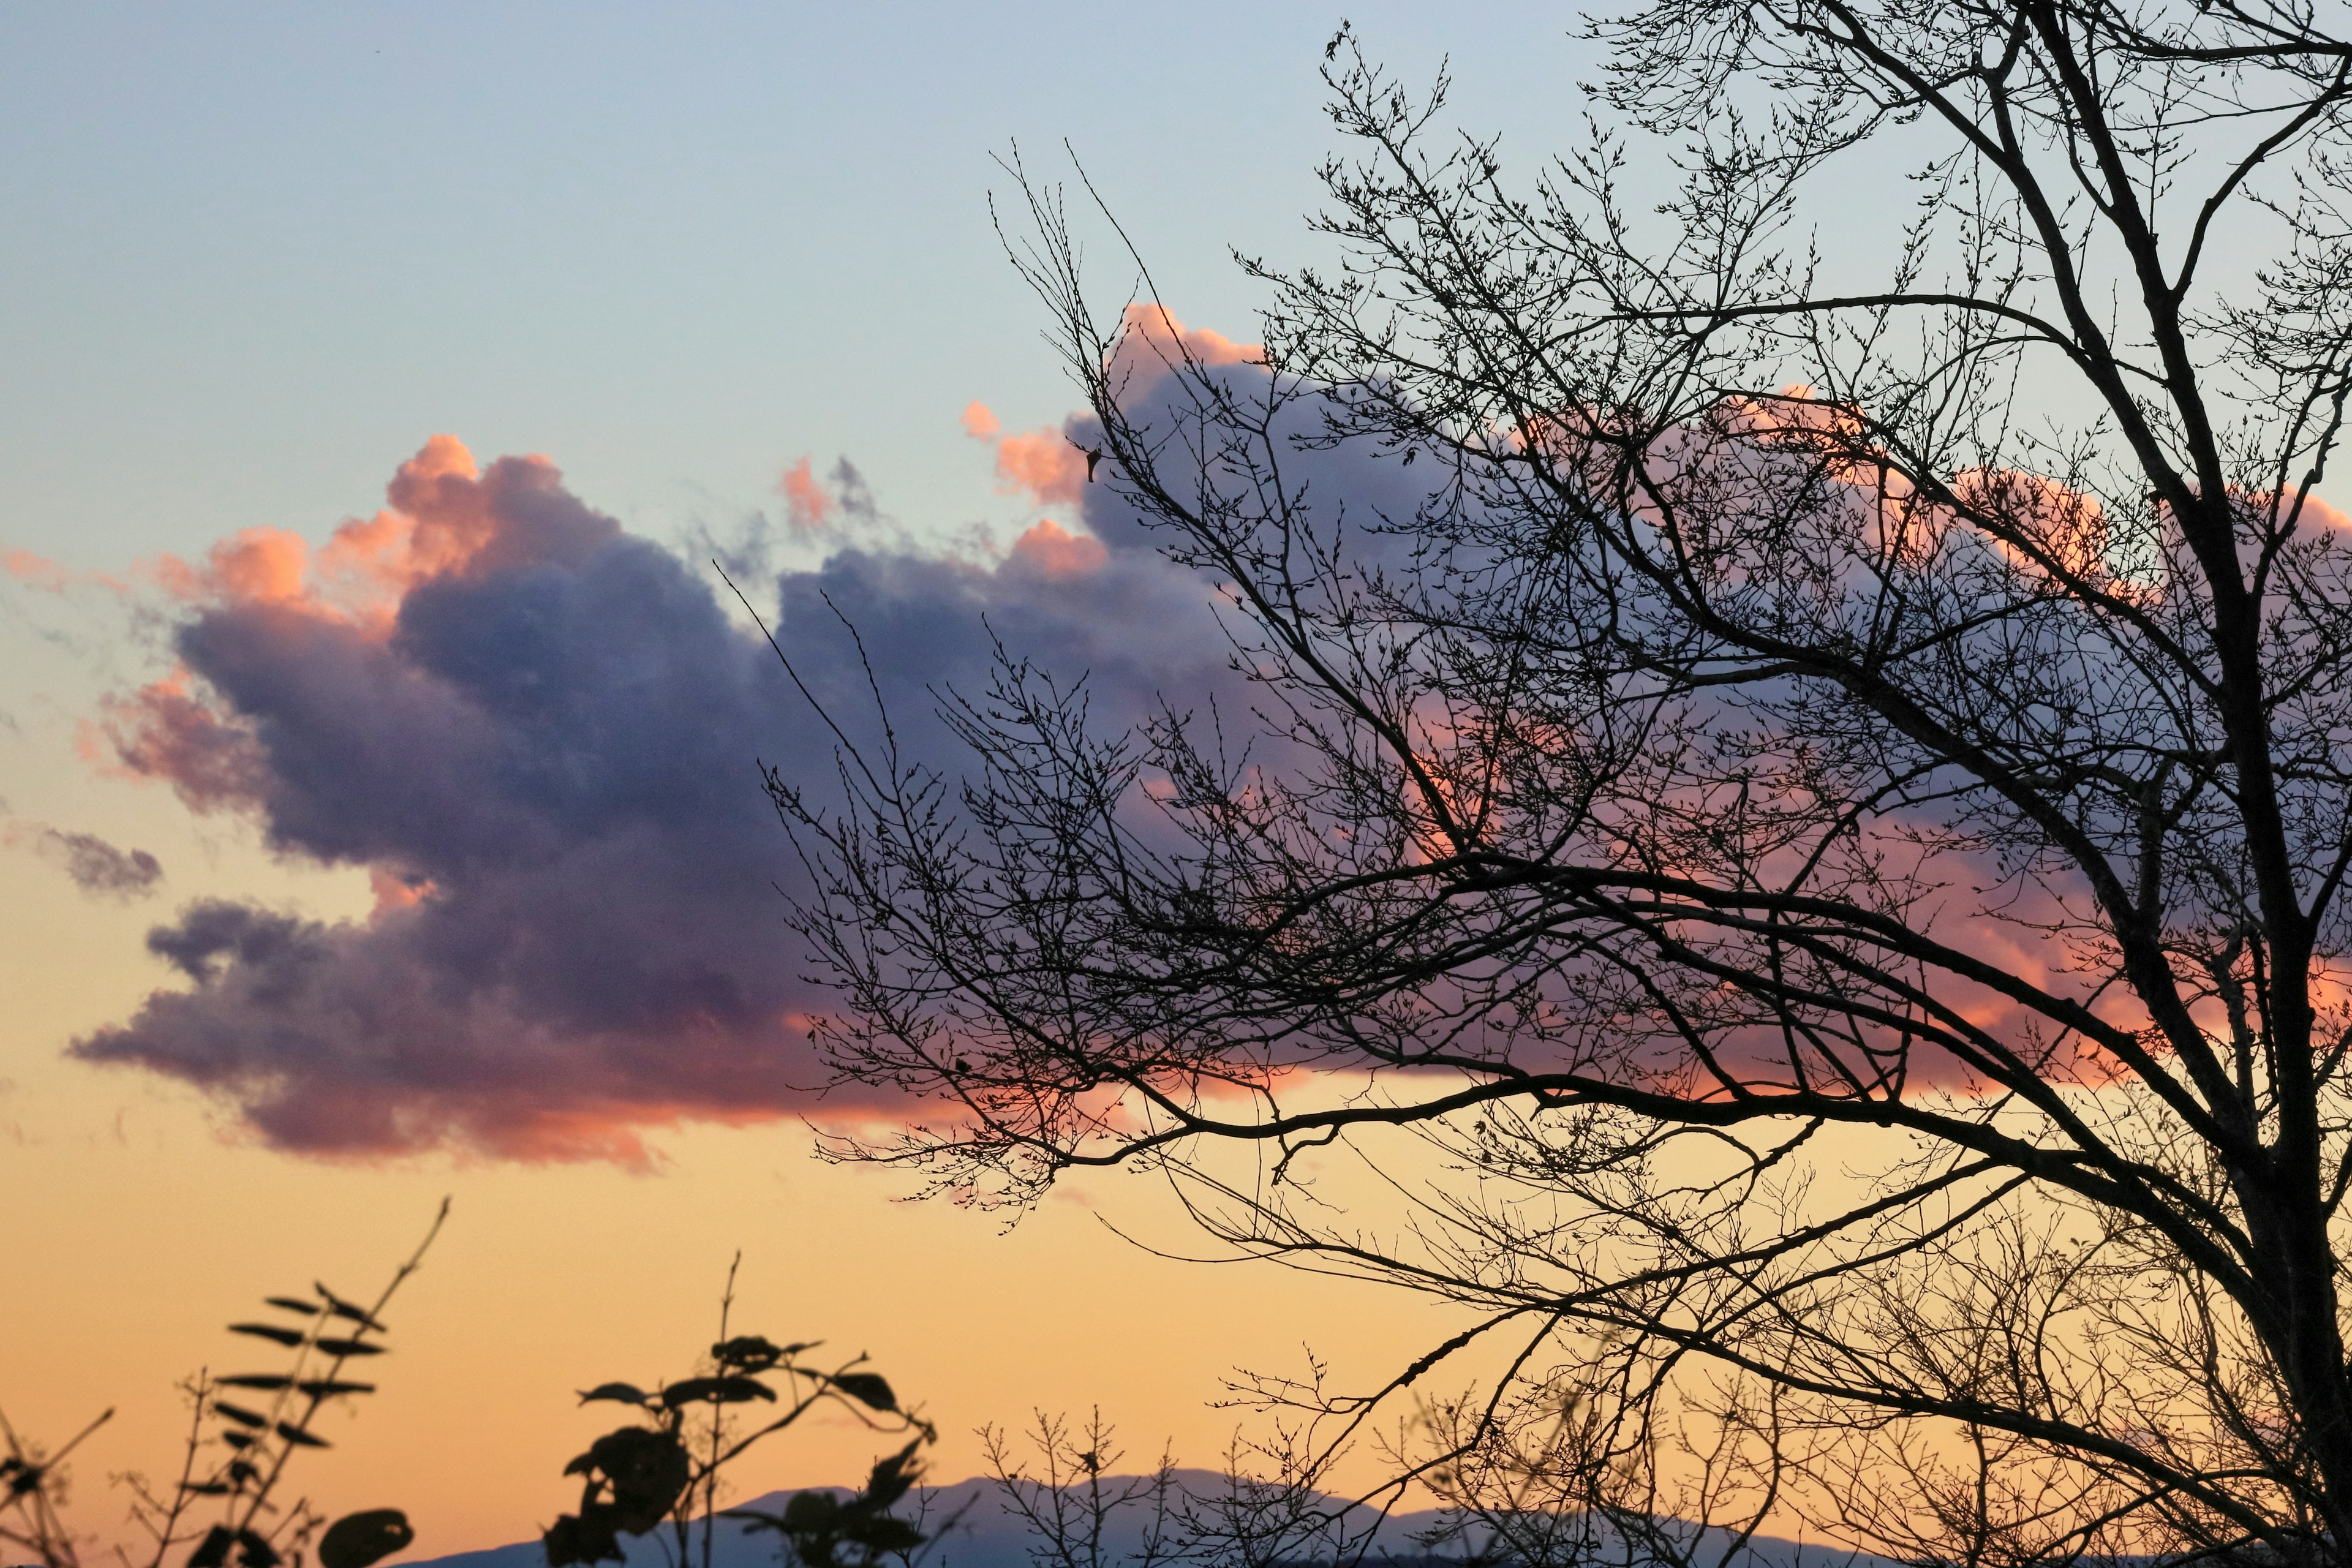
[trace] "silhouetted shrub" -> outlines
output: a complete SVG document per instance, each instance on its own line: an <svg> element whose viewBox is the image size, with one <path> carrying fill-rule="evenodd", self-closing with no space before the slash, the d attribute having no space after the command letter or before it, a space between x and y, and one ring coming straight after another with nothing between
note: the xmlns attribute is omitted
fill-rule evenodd
<svg viewBox="0 0 2352 1568"><path fill-rule="evenodd" d="M413 1543L414 1531L402 1510L383 1508L354 1512L330 1524L304 1500L282 1508L273 1500L296 1454L331 1447L312 1426L329 1404L374 1393L375 1384L346 1374L346 1368L385 1352L383 1310L423 1259L449 1212L446 1199L423 1241L371 1304L364 1307L317 1282L309 1292L268 1297L268 1320L231 1323L227 1331L282 1347L290 1353L281 1370L215 1375L203 1372L185 1384L193 1411L178 1478L160 1489L135 1472L124 1479L132 1494L131 1516L152 1542L147 1568L163 1568L179 1548L192 1546L183 1568L301 1568L315 1538L319 1568L365 1568ZM30 1552L40 1568L80 1568L74 1535L62 1520L62 1461L114 1414L110 1408L52 1454L41 1451L0 1417L0 1436L8 1450L0 1466L0 1541ZM215 1506L219 1511L208 1524L199 1520Z"/></svg>
<svg viewBox="0 0 2352 1568"><path fill-rule="evenodd" d="M777 1533L788 1559L807 1568L873 1568L888 1559L909 1560L927 1537L912 1523L892 1514L921 1474L920 1451L937 1439L933 1425L902 1405L886 1378L867 1369L864 1353L825 1369L801 1361L822 1342L775 1343L763 1336L731 1333L734 1269L730 1268L717 1341L693 1375L647 1390L622 1381L606 1383L580 1394L581 1403L613 1402L635 1408L640 1419L601 1436L566 1466L564 1474L583 1477L579 1510L560 1517L542 1535L549 1568L625 1560L620 1537L652 1533L668 1521L675 1564L691 1562L694 1523L700 1520L703 1568L711 1564L717 1519L727 1518ZM756 1445L827 1403L847 1410L875 1429L908 1437L903 1447L877 1461L864 1488L843 1498L814 1489L794 1495L781 1513L717 1509L722 1470ZM745 1431L738 1413L757 1413L758 1422Z"/></svg>

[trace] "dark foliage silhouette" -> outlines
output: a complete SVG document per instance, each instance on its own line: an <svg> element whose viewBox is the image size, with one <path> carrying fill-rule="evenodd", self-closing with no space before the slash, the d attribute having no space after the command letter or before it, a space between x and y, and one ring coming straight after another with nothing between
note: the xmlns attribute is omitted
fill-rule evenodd
<svg viewBox="0 0 2352 1568"><path fill-rule="evenodd" d="M698 1519L702 1568L711 1568L719 1519L743 1520L753 1531L774 1531L789 1561L804 1568L875 1568L892 1558L908 1563L927 1538L918 1525L892 1512L914 1489L922 1470L921 1452L936 1441L936 1430L918 1411L902 1406L887 1378L866 1368L864 1354L824 1367L801 1359L822 1347L818 1342L782 1343L731 1331L735 1269L731 1266L719 1315L719 1337L697 1374L647 1390L627 1383L609 1382L580 1394L582 1404L610 1402L635 1408L641 1419L601 1436L564 1468L583 1479L579 1510L560 1517L542 1535L549 1568L625 1560L619 1537L669 1530L661 1539L673 1564L691 1564ZM847 1410L873 1428L907 1437L904 1446L875 1462L865 1487L844 1497L812 1489L794 1494L781 1513L718 1509L723 1470L752 1447L823 1405Z"/></svg>
<svg viewBox="0 0 2352 1568"><path fill-rule="evenodd" d="M122 1478L131 1493L131 1518L152 1542L146 1568L163 1568L175 1560L187 1568L298 1568L313 1551L320 1568L365 1568L413 1543L415 1532L402 1510L383 1508L353 1512L330 1523L303 1499L283 1501L287 1472L297 1454L325 1449L332 1445L312 1428L329 1406L376 1392L374 1384L345 1373L385 1352L383 1311L431 1247L449 1211L445 1200L425 1236L371 1304L364 1305L316 1283L310 1291L268 1297L269 1319L229 1324L230 1333L265 1341L290 1352L283 1370L216 1375L202 1371L184 1386L191 1406L190 1426L177 1478L163 1488L135 1472ZM114 1414L110 1409L55 1452L41 1453L0 1419L7 1453L0 1461L0 1542L29 1552L41 1568L81 1568L78 1542L61 1514L61 1463Z"/></svg>

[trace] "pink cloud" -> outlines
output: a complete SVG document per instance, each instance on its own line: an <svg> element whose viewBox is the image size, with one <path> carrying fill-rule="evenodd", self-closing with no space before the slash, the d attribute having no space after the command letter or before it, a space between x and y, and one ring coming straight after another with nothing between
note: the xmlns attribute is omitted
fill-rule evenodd
<svg viewBox="0 0 2352 1568"><path fill-rule="evenodd" d="M278 605L309 616L383 631L403 594L415 584L464 565L494 533L479 492L480 471L462 441L446 435L433 437L398 472L387 489L388 506L368 518L346 520L315 552L302 536L280 528L251 527L217 542L195 562L168 552L135 565L126 576L71 571L28 551L16 550L0 558L0 568L30 586L55 592L83 583L127 595L142 585L186 605ZM514 470L535 474L542 486L560 482L560 476L544 458L507 459Z"/></svg>
<svg viewBox="0 0 2352 1568"><path fill-rule="evenodd" d="M965 408L961 420L967 436L996 446L999 485L1006 493L1026 495L1039 507L1077 507L1083 502L1088 479L1086 458L1076 437L1093 426L1089 416L1074 416L1062 426L1003 436L998 416L985 405L975 401ZM1263 346L1237 342L1211 330L1189 328L1156 303L1135 303L1126 308L1110 369L1111 384L1124 394L1184 364L1202 368L1264 363Z"/></svg>
<svg viewBox="0 0 2352 1568"><path fill-rule="evenodd" d="M47 592L60 592L68 585L69 575L64 567L50 560L22 549L11 549L0 563L10 576L32 587Z"/></svg>
<svg viewBox="0 0 2352 1568"><path fill-rule="evenodd" d="M1108 554L1104 545L1093 536L1068 532L1050 519L1042 519L1019 537L1011 552L1011 563L1050 578L1084 574L1101 569Z"/></svg>
<svg viewBox="0 0 2352 1568"><path fill-rule="evenodd" d="M2305 496L2297 521L2304 526L2323 529L2341 534L2352 533L2352 518L2316 494Z"/></svg>
<svg viewBox="0 0 2352 1568"><path fill-rule="evenodd" d="M253 604L292 602L307 596L309 544L300 536L287 531L265 527L248 529L214 546L208 555L204 586L219 597Z"/></svg>
<svg viewBox="0 0 2352 1568"><path fill-rule="evenodd" d="M560 488L561 475L548 459L536 456L502 459L495 479L486 479L469 450L455 436L436 435L398 469L386 489L387 506L366 519L347 519L314 553L295 532L271 528L249 528L211 547L200 564L166 553L142 571L170 596L191 603L238 605L277 605L310 616L384 636L404 594L418 584L467 567L497 536L499 529L485 488L487 484L551 490Z"/></svg>
<svg viewBox="0 0 2352 1568"><path fill-rule="evenodd" d="M72 569L33 552L12 548L0 556L0 572L27 587L42 593L63 594L80 586L92 586L120 595L131 592L133 584L124 577L104 573Z"/></svg>
<svg viewBox="0 0 2352 1568"><path fill-rule="evenodd" d="M805 1028L834 999L807 984L782 931L776 886L803 887L751 769L755 756L812 790L832 779L834 742L778 676L771 651L718 603L706 574L583 504L544 458L507 458L483 468L455 437L438 437L399 468L378 511L345 521L314 552L290 535L248 530L182 567L178 671L110 704L89 741L114 766L170 784L193 810L243 813L281 853L363 871L376 897L367 919L319 923L243 904L197 902L148 940L180 977L122 1022L77 1043L83 1058L135 1065L208 1089L262 1140L320 1155L383 1154L448 1145L516 1157L647 1161L650 1131L688 1121L751 1121L803 1111L825 1071L808 1053ZM837 549L819 568L782 574L764 609L799 673L834 712L867 712L874 686L887 693L908 752L951 772L962 759L926 721L939 691L983 689L998 638L1045 670L1087 673L1095 721L1115 730L1154 711L1160 696L1235 691L1208 584L1160 559L1115 484L1084 482L1087 416L1007 437L992 410L973 403L961 422L1024 494L1084 516L1033 519L996 565L887 548ZM1139 306L1120 343L1140 404L1171 358L1250 376L1255 349ZM1318 451L1301 458L1317 493L1409 516L1428 472ZM777 486L799 527L858 514L854 469L823 486L803 457ZM1983 945L2022 973L2038 961L2027 938L1988 932ZM880 1103L854 1089L827 1111L856 1115ZM1837 427L1826 405L1791 420L1816 434Z"/></svg>
<svg viewBox="0 0 2352 1568"><path fill-rule="evenodd" d="M1080 501L1086 479L1085 457L1061 430L1041 429L1004 437L997 446L997 471L1003 488L1013 492L1027 492L1039 506L1076 505Z"/></svg>
<svg viewBox="0 0 2352 1568"><path fill-rule="evenodd" d="M835 509L835 501L818 484L811 472L811 458L804 454L785 470L776 487L786 501L788 521L797 528L811 531L827 527Z"/></svg>
<svg viewBox="0 0 2352 1568"><path fill-rule="evenodd" d="M966 407L960 419L966 435L995 448L999 490L1006 494L1027 495L1037 507L1076 506L1080 502L1087 477L1084 457L1065 428L1044 427L1006 437L994 412L977 400Z"/></svg>
<svg viewBox="0 0 2352 1568"><path fill-rule="evenodd" d="M389 912L412 907L431 895L435 886L429 879L411 879L387 865L377 864L368 867L371 893L373 899L373 918L380 918Z"/></svg>
<svg viewBox="0 0 2352 1568"><path fill-rule="evenodd" d="M1189 329L1163 307L1151 301L1129 304L1123 314L1120 337L1110 365L1114 387L1128 374L1145 374L1187 362L1204 367L1264 363L1264 346L1237 342L1208 329Z"/></svg>

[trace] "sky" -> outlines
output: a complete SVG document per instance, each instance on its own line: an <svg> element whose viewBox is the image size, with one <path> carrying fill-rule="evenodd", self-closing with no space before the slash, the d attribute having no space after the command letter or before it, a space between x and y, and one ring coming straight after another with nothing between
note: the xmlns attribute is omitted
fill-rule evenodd
<svg viewBox="0 0 2352 1568"><path fill-rule="evenodd" d="M940 1479L977 1468L976 1426L1098 1404L1135 1448L1213 1464L1241 1414L1215 1404L1235 1367L1381 1375L1443 1328L1434 1308L1265 1268L1178 1260L1192 1240L1148 1182L1077 1182L1019 1223L908 1198L903 1179L814 1162L809 1121L880 1113L806 1096L805 1009L771 881L785 854L752 759L813 768L823 750L704 561L726 553L820 670L844 668L824 598L856 607L894 692L984 670L982 620L1099 679L1112 707L1218 679L1199 593L1088 510L1061 431L1074 403L989 219L1009 148L1051 173L1071 145L1152 263L1166 303L1212 358L1250 342L1257 296L1227 252L1313 260L1314 165L1333 148L1314 72L1338 6L352 5L0 5L0 1413L54 1442L110 1406L77 1465L77 1521L120 1539L119 1472L176 1463L177 1379L245 1353L220 1329L288 1289L373 1289L450 1195L450 1225L400 1301L382 1384L306 1474L324 1508L404 1507L423 1558L522 1538L566 1505L561 1466L597 1427L572 1390L686 1372L739 1248L738 1326L861 1350L941 1423ZM1450 58L1467 119L1532 153L1573 132L1585 58L1557 7L1350 5L1345 14L1412 80ZM861 1433L826 1427L777 1446L746 1489L845 1479L871 1455ZM1107 294L1129 281L1098 247Z"/></svg>

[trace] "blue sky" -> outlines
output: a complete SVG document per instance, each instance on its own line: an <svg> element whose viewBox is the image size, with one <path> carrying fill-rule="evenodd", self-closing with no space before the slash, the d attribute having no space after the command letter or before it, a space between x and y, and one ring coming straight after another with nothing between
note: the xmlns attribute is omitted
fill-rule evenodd
<svg viewBox="0 0 2352 1568"><path fill-rule="evenodd" d="M1224 258L1229 243L1276 258L1308 256L1314 162L1332 142L1313 68L1339 12L1332 5L1207 4L1170 6L403 5L5 7L0 16L0 267L9 284L0 320L0 538L90 568L263 522L316 533L370 500L383 471L434 431L455 431L480 452L546 451L596 503L652 533L766 505L777 469L799 452L851 453L899 518L917 528L965 522L991 509L985 457L957 432L956 411L981 397L1017 426L1060 416L1069 398L1035 333L1039 314L998 252L984 199L1003 180L988 157L1014 141L1047 165L1068 137L1132 226L1186 318L1245 336L1253 292ZM1577 108L1564 12L1353 6L1371 46L1415 74L1452 50L1475 121L1554 142Z"/></svg>

